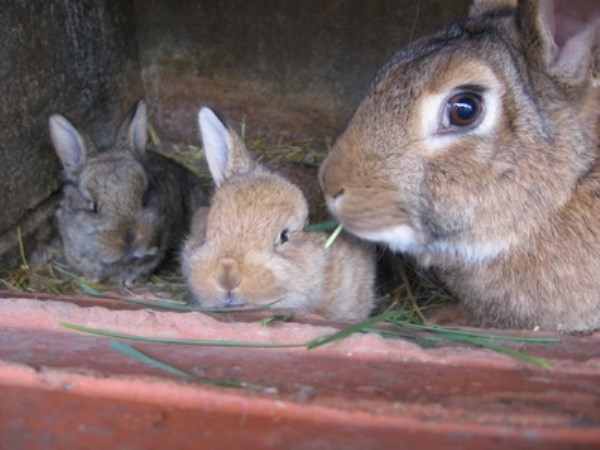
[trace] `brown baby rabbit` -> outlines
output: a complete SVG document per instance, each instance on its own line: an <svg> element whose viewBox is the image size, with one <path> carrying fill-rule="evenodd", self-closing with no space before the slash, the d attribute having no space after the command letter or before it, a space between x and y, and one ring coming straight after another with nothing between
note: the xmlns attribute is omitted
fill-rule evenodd
<svg viewBox="0 0 600 450"><path fill-rule="evenodd" d="M241 139L233 130L222 123L210 109L202 108L199 113L199 123L209 168L217 187L207 216L200 215L195 221L182 255L182 271L195 301L206 307L234 307L259 305L277 301L275 306L314 312L331 319L356 320L367 318L373 306L374 258L372 248L349 236L342 236L328 249L323 248L327 235L321 232L303 232L308 220L308 204L300 189L286 178L255 162ZM314 184L318 186L315 172Z"/></svg>
<svg viewBox="0 0 600 450"><path fill-rule="evenodd" d="M57 113L49 118L51 140L64 169L62 197L56 216L65 257L74 268L88 278L97 281L107 279L128 285L150 274L160 263L170 249L177 248L188 228L192 210L207 202L207 196L192 173L175 162L147 149L147 109L144 101L139 101L122 124L112 147L101 152L84 133L77 130L69 120Z"/></svg>
<svg viewBox="0 0 600 450"><path fill-rule="evenodd" d="M451 25L397 53L379 73L370 91L320 168L320 180L331 212L340 219L347 230L364 239L387 244L391 249L413 255L419 264L430 267L460 299L473 324L481 326L583 330L600 328L600 176L598 138L600 111L600 2L571 0L565 5L555 1L518 1L474 2L469 19Z"/></svg>

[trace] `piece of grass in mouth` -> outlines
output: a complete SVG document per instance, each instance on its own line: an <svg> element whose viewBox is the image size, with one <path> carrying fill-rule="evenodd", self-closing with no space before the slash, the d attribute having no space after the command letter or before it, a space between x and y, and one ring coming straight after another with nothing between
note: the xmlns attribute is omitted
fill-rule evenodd
<svg viewBox="0 0 600 450"><path fill-rule="evenodd" d="M327 249L332 245L339 236L341 233L343 228L342 224L339 224L331 234L324 244L324 248Z"/></svg>
<svg viewBox="0 0 600 450"><path fill-rule="evenodd" d="M318 232L334 230L335 228L339 226L339 222L334 219L329 219L324 221L313 224L307 225L304 229L305 232Z"/></svg>
<svg viewBox="0 0 600 450"><path fill-rule="evenodd" d="M304 232L319 232L333 230L324 244L324 248L327 249L332 245L342 232L343 228L341 223L334 219L324 221L315 224L311 224L305 227Z"/></svg>

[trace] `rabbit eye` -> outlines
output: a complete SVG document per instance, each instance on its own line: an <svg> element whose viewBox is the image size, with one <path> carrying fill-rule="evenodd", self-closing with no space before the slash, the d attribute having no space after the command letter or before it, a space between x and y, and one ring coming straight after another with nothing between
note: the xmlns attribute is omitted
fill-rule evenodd
<svg viewBox="0 0 600 450"><path fill-rule="evenodd" d="M460 127L466 127L475 123L480 117L483 110L481 97L479 95L471 93L460 93L451 97L446 105L443 121L443 128Z"/></svg>
<svg viewBox="0 0 600 450"><path fill-rule="evenodd" d="M98 213L98 207L96 202L90 201L92 202L88 202L88 210L93 213L95 214Z"/></svg>
<svg viewBox="0 0 600 450"><path fill-rule="evenodd" d="M142 196L142 207L145 208L149 206L151 202L151 195L152 193L149 187L144 192Z"/></svg>
<svg viewBox="0 0 600 450"><path fill-rule="evenodd" d="M288 229L284 229L280 234L277 240L276 244L279 245L280 245L289 241L289 231Z"/></svg>

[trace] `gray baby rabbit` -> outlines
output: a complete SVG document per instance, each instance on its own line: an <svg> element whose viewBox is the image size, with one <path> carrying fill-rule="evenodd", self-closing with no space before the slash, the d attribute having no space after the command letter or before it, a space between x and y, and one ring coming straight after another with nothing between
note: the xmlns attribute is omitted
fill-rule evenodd
<svg viewBox="0 0 600 450"><path fill-rule="evenodd" d="M485 326L583 330L600 328L600 171L599 154L600 84L600 2L572 0L567 4L548 0L494 1L475 1L468 19L451 25L397 53L378 74L374 84L320 168L320 179L329 207L349 231L367 240L385 243L394 250L411 255L422 265L430 267L460 299L473 324Z"/></svg>
<svg viewBox="0 0 600 450"><path fill-rule="evenodd" d="M177 248L188 227L193 210L207 202L207 196L194 174L174 161L147 149L147 108L144 101L138 101L122 124L111 148L99 150L86 134L77 130L71 122L59 114L52 115L49 120L51 140L64 169L62 197L56 216L65 256L70 265L89 279L97 281L107 279L128 285L150 274L161 262L169 250Z"/></svg>

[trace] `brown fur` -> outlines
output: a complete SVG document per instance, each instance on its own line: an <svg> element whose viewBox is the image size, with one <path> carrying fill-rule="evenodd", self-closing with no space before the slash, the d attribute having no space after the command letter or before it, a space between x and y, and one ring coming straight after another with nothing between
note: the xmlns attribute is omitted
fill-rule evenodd
<svg viewBox="0 0 600 450"><path fill-rule="evenodd" d="M211 171L217 185L207 217L200 214L196 219L182 255L182 270L195 301L207 307L249 306L278 301L275 307L285 307L314 312L329 318L350 320L366 318L373 307L374 259L372 248L348 236L340 237L328 250L324 249L325 233L309 233L302 231L308 220L308 204L301 190L286 178L256 163L237 134L223 125L208 109L202 109L200 119L205 150ZM310 183L318 186L316 176Z"/></svg>
<svg viewBox="0 0 600 450"><path fill-rule="evenodd" d="M592 2L580 2L587 9L587 21L563 30L561 17L556 17L556 45L551 40L553 2L522 1L513 10L498 2L476 2L470 19L450 26L398 53L381 71L369 93L321 167L320 178L330 209L350 231L363 238L387 243L394 249L412 254L421 265L430 266L460 299L477 326L586 330L600 327L600 169L598 162L598 127L600 112L597 63L600 45L599 10ZM455 92L480 94L484 112L472 126L445 128L445 105ZM573 47L564 46L571 36L576 36Z"/></svg>

